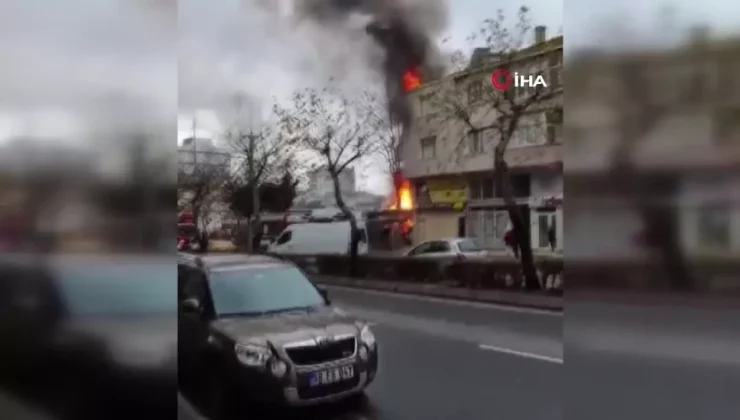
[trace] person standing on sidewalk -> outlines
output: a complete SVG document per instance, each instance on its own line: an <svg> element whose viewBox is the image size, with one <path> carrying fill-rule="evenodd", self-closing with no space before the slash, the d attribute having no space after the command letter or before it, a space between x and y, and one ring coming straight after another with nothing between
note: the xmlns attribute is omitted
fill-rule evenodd
<svg viewBox="0 0 740 420"><path fill-rule="evenodd" d="M547 235L548 237L548 242L551 249L551 252L555 252L556 243L556 239L555 226L551 224L548 229Z"/></svg>
<svg viewBox="0 0 740 420"><path fill-rule="evenodd" d="M518 245L514 231L513 226L510 225L507 230L504 236L504 241L506 246L512 251L514 255L517 260L519 259L519 249Z"/></svg>

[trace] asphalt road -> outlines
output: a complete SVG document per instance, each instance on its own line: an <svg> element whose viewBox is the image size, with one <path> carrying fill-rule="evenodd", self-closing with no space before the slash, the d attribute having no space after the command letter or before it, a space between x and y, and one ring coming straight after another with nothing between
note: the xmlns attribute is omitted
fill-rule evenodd
<svg viewBox="0 0 740 420"><path fill-rule="evenodd" d="M704 302L700 305L643 303L634 305L604 303L595 299L575 298L569 295L566 307L564 343L567 360L564 382L565 388L564 404L569 419L632 420L651 419L693 420L700 419L726 420L740 419L740 303L733 309L724 304Z"/></svg>
<svg viewBox="0 0 740 420"><path fill-rule="evenodd" d="M382 293L330 288L330 297L338 307L371 321L381 349L379 372L375 382L367 390L367 401L363 408L351 408L341 405L328 406L295 412L295 418L331 420L406 420L410 419L443 420L462 418L469 420L489 420L493 418L538 420L542 419L553 420L562 419L562 316L548 312L519 310L472 303L458 303L425 298L405 297ZM272 420L275 416L271 413L263 417Z"/></svg>
<svg viewBox="0 0 740 420"><path fill-rule="evenodd" d="M740 309L675 306L613 304L568 298L565 316L549 312L337 288L328 288L336 306L372 321L381 349L380 369L375 383L368 389L368 404L363 409L351 409L339 405L297 412L296 419L355 420L403 420L421 418L428 420L479 419L555 420L564 418L582 420L653 420L740 419ZM563 364L563 353L567 355L567 365Z"/></svg>

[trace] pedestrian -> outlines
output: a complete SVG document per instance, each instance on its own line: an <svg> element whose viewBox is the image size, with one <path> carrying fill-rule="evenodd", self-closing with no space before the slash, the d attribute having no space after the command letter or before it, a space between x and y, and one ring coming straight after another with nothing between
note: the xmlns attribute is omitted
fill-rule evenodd
<svg viewBox="0 0 740 420"><path fill-rule="evenodd" d="M210 239L210 236L208 231L204 229L200 234L198 241L199 247L199 251L204 253L208 252Z"/></svg>
<svg viewBox="0 0 740 420"><path fill-rule="evenodd" d="M513 227L510 227L507 231L504 236L504 240L505 244L513 253L516 259L520 258L519 257L519 249Z"/></svg>
<svg viewBox="0 0 740 420"><path fill-rule="evenodd" d="M555 252L556 242L556 236L555 229L554 225L550 225L548 229L547 236L548 234L548 242L553 253Z"/></svg>

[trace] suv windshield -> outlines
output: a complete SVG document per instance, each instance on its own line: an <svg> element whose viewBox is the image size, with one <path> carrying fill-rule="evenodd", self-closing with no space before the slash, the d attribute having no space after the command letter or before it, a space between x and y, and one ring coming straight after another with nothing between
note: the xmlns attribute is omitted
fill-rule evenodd
<svg viewBox="0 0 740 420"><path fill-rule="evenodd" d="M294 310L314 308L325 304L322 296L309 280L297 269L293 267L276 267L271 268L213 271L210 285L211 293L216 313L220 316L237 315L259 315Z"/></svg>
<svg viewBox="0 0 740 420"><path fill-rule="evenodd" d="M475 240L467 239L459 242L458 243L458 248L459 248L461 252L477 252L482 251L482 249Z"/></svg>
<svg viewBox="0 0 740 420"><path fill-rule="evenodd" d="M173 314L177 314L177 274L173 266L162 264L122 264L88 265L83 263L78 265L66 265L56 270L57 281L56 282L70 314L74 316L131 316Z"/></svg>

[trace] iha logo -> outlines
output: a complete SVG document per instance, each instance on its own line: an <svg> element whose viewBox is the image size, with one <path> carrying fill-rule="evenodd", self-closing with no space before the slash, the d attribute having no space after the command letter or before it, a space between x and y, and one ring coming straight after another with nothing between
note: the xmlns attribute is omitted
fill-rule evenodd
<svg viewBox="0 0 740 420"><path fill-rule="evenodd" d="M534 75L524 75L517 72L512 73L507 70L499 69L493 73L491 79L493 87L497 90L501 91L505 91L512 86L519 87L535 87L539 86L548 87L547 83L542 75L532 76Z"/></svg>

